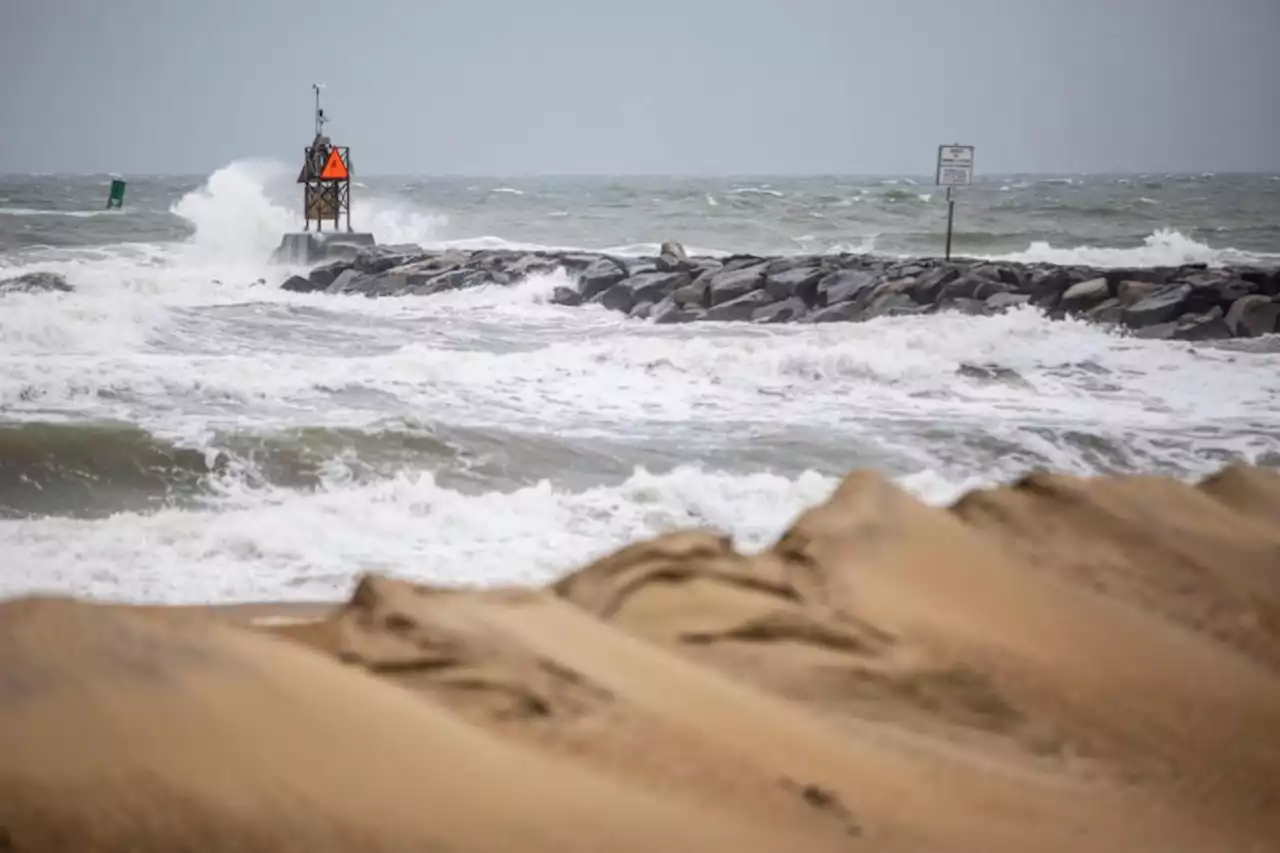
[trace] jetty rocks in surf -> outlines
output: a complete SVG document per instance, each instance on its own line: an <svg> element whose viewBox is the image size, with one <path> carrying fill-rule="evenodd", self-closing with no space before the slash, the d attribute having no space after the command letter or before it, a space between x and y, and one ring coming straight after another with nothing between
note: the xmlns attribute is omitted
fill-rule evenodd
<svg viewBox="0 0 1280 853"><path fill-rule="evenodd" d="M661 323L720 321L825 323L951 311L984 316L1028 304L1055 318L1076 317L1125 328L1144 338L1203 340L1262 336L1280 330L1280 270L1251 267L1208 267L1203 264L1163 267L1107 269L976 260L904 259L861 254L835 254L764 257L740 254L721 257L689 257L679 243L667 242L656 257L622 257L582 251L448 250L429 251L415 245L374 246L312 269L307 277L293 276L281 286L292 291L379 296L425 296L482 285L509 285L535 275L563 270L575 286L557 287L550 301L567 306L594 302L634 318Z"/></svg>

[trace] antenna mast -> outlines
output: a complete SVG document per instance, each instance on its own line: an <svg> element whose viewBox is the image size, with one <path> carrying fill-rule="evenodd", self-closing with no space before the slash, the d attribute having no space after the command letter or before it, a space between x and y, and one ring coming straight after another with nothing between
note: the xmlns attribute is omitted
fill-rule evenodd
<svg viewBox="0 0 1280 853"><path fill-rule="evenodd" d="M320 93L322 88L324 88L324 84L317 84L313 83L312 87L315 93L315 132L317 137L321 136L323 124L327 121L320 106Z"/></svg>

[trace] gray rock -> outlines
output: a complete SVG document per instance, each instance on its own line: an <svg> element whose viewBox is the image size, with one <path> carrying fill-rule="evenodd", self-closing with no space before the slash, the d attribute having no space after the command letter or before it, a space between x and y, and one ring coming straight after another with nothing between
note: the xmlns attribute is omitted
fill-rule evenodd
<svg viewBox="0 0 1280 853"><path fill-rule="evenodd" d="M558 256L558 264L571 274L578 275L587 269L600 258L599 256L591 253L565 253Z"/></svg>
<svg viewBox="0 0 1280 853"><path fill-rule="evenodd" d="M695 258L687 262L685 266L688 271L693 275L695 279L704 274L722 269L722 264L717 259L711 258Z"/></svg>
<svg viewBox="0 0 1280 853"><path fill-rule="evenodd" d="M309 272L307 277L315 286L314 290L322 290L326 288L344 271L351 268L351 262L347 260L340 260L315 267Z"/></svg>
<svg viewBox="0 0 1280 853"><path fill-rule="evenodd" d="M1016 268L1005 266L996 267L996 278L1010 289L1019 292L1025 292L1029 290L1030 279L1025 268Z"/></svg>
<svg viewBox="0 0 1280 853"><path fill-rule="evenodd" d="M1049 311L1056 309L1064 293L1080 280L1068 270L1060 268L1054 268L1040 271L1033 274L1030 280L1030 300L1031 304Z"/></svg>
<svg viewBox="0 0 1280 853"><path fill-rule="evenodd" d="M903 279L909 278L913 279L923 274L928 269L924 265L917 263L908 263L889 268L888 272L892 278Z"/></svg>
<svg viewBox="0 0 1280 853"><path fill-rule="evenodd" d="M803 316L807 310L807 306L804 300L798 297L791 297L781 301L759 307L750 317L753 322L768 324L775 323L792 322L797 320Z"/></svg>
<svg viewBox="0 0 1280 853"><path fill-rule="evenodd" d="M582 304L582 298L580 293L576 290L572 288L564 286L556 286L553 291L549 301L553 304L572 307L577 306Z"/></svg>
<svg viewBox="0 0 1280 853"><path fill-rule="evenodd" d="M1259 285L1261 293L1272 296L1280 295L1280 269L1276 269L1267 281Z"/></svg>
<svg viewBox="0 0 1280 853"><path fill-rule="evenodd" d="M636 319L645 319L649 318L654 308L654 303L649 301L644 301L635 305L628 314L629 318Z"/></svg>
<svg viewBox="0 0 1280 853"><path fill-rule="evenodd" d="M686 251L682 244L677 241L664 241L660 247L660 255L666 255L674 257L682 262L689 259Z"/></svg>
<svg viewBox="0 0 1280 853"><path fill-rule="evenodd" d="M722 268L726 271L730 271L744 269L760 265L765 268L771 261L769 259L747 254L736 254L722 259L721 264Z"/></svg>
<svg viewBox="0 0 1280 853"><path fill-rule="evenodd" d="M1258 293L1241 297L1232 303L1225 316L1225 324L1231 334L1242 337L1256 337L1273 333L1280 330L1280 305L1267 296Z"/></svg>
<svg viewBox="0 0 1280 853"><path fill-rule="evenodd" d="M1174 339L1192 341L1219 340L1231 337L1231 333L1224 320L1224 313L1219 306L1214 306L1207 311L1191 315L1185 315L1177 321L1173 335Z"/></svg>
<svg viewBox="0 0 1280 853"><path fill-rule="evenodd" d="M1084 318L1094 322L1112 324L1119 323L1123 312L1123 307L1118 299L1112 298L1097 304L1083 313Z"/></svg>
<svg viewBox="0 0 1280 853"><path fill-rule="evenodd" d="M672 272L681 270L688 259L686 251L680 243L673 241L668 241L661 244L659 255L656 261L657 271Z"/></svg>
<svg viewBox="0 0 1280 853"><path fill-rule="evenodd" d="M692 322L701 319L705 312L700 308L683 308L665 300L655 307L650 316L653 321L658 324L668 324Z"/></svg>
<svg viewBox="0 0 1280 853"><path fill-rule="evenodd" d="M765 289L773 299L781 301L797 296L807 305L817 304L817 284L826 273L820 266L794 266L779 271L766 273Z"/></svg>
<svg viewBox="0 0 1280 853"><path fill-rule="evenodd" d="M1162 284L1133 279L1128 279L1119 282L1116 287L1117 298L1122 306L1126 308L1136 304L1154 293Z"/></svg>
<svg viewBox="0 0 1280 853"><path fill-rule="evenodd" d="M985 304L989 310L995 312L1002 311L1028 304L1031 298L1028 294L1009 292L1000 292L987 297Z"/></svg>
<svg viewBox="0 0 1280 853"><path fill-rule="evenodd" d="M715 305L706 312L704 319L708 321L742 321L751 319L756 310L773 303L772 297L762 290L756 290L747 293L733 300Z"/></svg>
<svg viewBox="0 0 1280 853"><path fill-rule="evenodd" d="M626 278L628 274L626 268L610 258L602 257L594 261L578 278L578 289L584 301L592 301L614 285Z"/></svg>
<svg viewBox="0 0 1280 853"><path fill-rule="evenodd" d="M1006 293L1017 289L1003 280L984 279L979 282L972 294L972 298L979 300L984 302L994 295Z"/></svg>
<svg viewBox="0 0 1280 853"><path fill-rule="evenodd" d="M1229 279L1218 284L1216 288L1216 298L1219 304L1229 306L1242 297L1257 293L1259 288L1255 283L1241 277Z"/></svg>
<svg viewBox="0 0 1280 853"><path fill-rule="evenodd" d="M1121 282L1127 281L1155 285L1166 284L1175 273L1177 269L1170 267L1156 267L1154 268L1142 268L1114 269L1106 270L1103 274L1112 288L1116 290Z"/></svg>
<svg viewBox="0 0 1280 853"><path fill-rule="evenodd" d="M813 323L845 322L859 318L861 314L861 307L854 302L847 301L816 310L804 317L804 322Z"/></svg>
<svg viewBox="0 0 1280 853"><path fill-rule="evenodd" d="M601 295L598 302L608 309L625 313L629 313L636 303L633 291L627 285L625 280L612 286Z"/></svg>
<svg viewBox="0 0 1280 853"><path fill-rule="evenodd" d="M816 267L821 266L823 258L817 255L792 255L778 258L769 262L766 267L766 277L772 277L802 267Z"/></svg>
<svg viewBox="0 0 1280 853"><path fill-rule="evenodd" d="M366 274L375 274L400 266L427 258L431 254L415 244L396 244L392 245L363 247L356 253L353 264L354 269Z"/></svg>
<svg viewBox="0 0 1280 853"><path fill-rule="evenodd" d="M908 293L882 287L867 301L863 315L867 319L884 316L900 316L925 313L932 307L917 304Z"/></svg>
<svg viewBox="0 0 1280 853"><path fill-rule="evenodd" d="M678 288L671 294L678 306L685 307L706 307L708 296L708 284L710 276L704 273L701 277L691 283Z"/></svg>
<svg viewBox="0 0 1280 853"><path fill-rule="evenodd" d="M657 303L676 290L690 283L690 275L684 272L650 272L631 277L615 284L607 293L620 289L628 290L631 294L630 303L627 308L618 310L631 310L632 306L645 302ZM600 301L604 302L603 295Z"/></svg>
<svg viewBox="0 0 1280 853"><path fill-rule="evenodd" d="M1160 340L1168 340L1173 338L1177 330L1177 322L1167 322L1132 330L1132 336L1138 338Z"/></svg>
<svg viewBox="0 0 1280 853"><path fill-rule="evenodd" d="M970 272L944 285L941 289L938 300L975 299L983 301L995 294L1008 291L1010 287L1002 281L997 278L975 272ZM990 270L991 276L997 275L998 270Z"/></svg>
<svg viewBox="0 0 1280 853"><path fill-rule="evenodd" d="M844 302L854 302L860 306L875 293L878 278L875 274L859 269L846 269L827 275L818 282L817 287L819 301L823 304L829 306Z"/></svg>
<svg viewBox="0 0 1280 853"><path fill-rule="evenodd" d="M925 272L918 277L911 293L912 297L917 303L926 304L933 304L937 302L943 287L960 277L960 272L955 266L941 266Z"/></svg>
<svg viewBox="0 0 1280 853"><path fill-rule="evenodd" d="M1077 283L1069 287L1062 295L1057 306L1057 310L1074 314L1083 313L1109 299L1111 295L1107 281L1103 276Z"/></svg>
<svg viewBox="0 0 1280 853"><path fill-rule="evenodd" d="M1125 325L1135 330L1170 322L1188 311L1188 306L1193 287L1188 284L1162 285L1156 292L1133 305L1123 310L1122 320Z"/></svg>
<svg viewBox="0 0 1280 853"><path fill-rule="evenodd" d="M408 288L408 293L417 296L428 296L450 291L463 289L483 281L490 275L486 271L480 270L473 270L465 268L457 268L439 273Z"/></svg>
<svg viewBox="0 0 1280 853"><path fill-rule="evenodd" d="M48 271L35 271L8 278L0 281L0 293L7 292L73 292L74 289L61 274Z"/></svg>
<svg viewBox="0 0 1280 853"><path fill-rule="evenodd" d="M280 285L281 289L292 292L307 293L324 290L327 284L318 284L314 280L297 275L293 275Z"/></svg>
<svg viewBox="0 0 1280 853"><path fill-rule="evenodd" d="M555 259L528 253L512 263L506 266L504 270L514 281L536 275L544 275L552 272L557 269L558 263Z"/></svg>
<svg viewBox="0 0 1280 853"><path fill-rule="evenodd" d="M368 280L366 276L356 269L352 268L344 271L337 276L324 292L331 294L345 294L361 291L360 282Z"/></svg>
<svg viewBox="0 0 1280 853"><path fill-rule="evenodd" d="M726 265L723 270L710 274L708 281L708 304L713 307L733 300L763 287L765 265L757 260L755 264L739 268Z"/></svg>

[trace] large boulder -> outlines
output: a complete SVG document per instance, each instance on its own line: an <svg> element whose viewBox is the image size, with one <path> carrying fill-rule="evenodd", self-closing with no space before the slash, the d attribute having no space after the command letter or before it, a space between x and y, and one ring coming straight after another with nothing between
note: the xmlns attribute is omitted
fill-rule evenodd
<svg viewBox="0 0 1280 853"><path fill-rule="evenodd" d="M721 303L710 308L706 313L704 319L710 321L742 321L752 319L756 310L773 302L772 298L763 290L754 290L728 302Z"/></svg>
<svg viewBox="0 0 1280 853"><path fill-rule="evenodd" d="M1136 279L1126 279L1116 284L1116 296L1121 305L1126 308L1138 303L1155 293L1163 284Z"/></svg>
<svg viewBox="0 0 1280 853"><path fill-rule="evenodd" d="M860 269L846 269L829 274L819 281L817 287L819 301L826 306L830 306L845 302L851 302L861 305L874 294L879 279L876 274Z"/></svg>
<svg viewBox="0 0 1280 853"><path fill-rule="evenodd" d="M1174 338L1180 340L1194 341L1219 340L1231 337L1231 333L1227 325L1224 321L1224 313L1220 307L1216 305L1204 312L1182 316L1175 324Z"/></svg>
<svg viewBox="0 0 1280 853"><path fill-rule="evenodd" d="M734 262L726 263L721 271L710 274L707 283L708 304L712 307L731 301L763 287L766 264L754 259L755 263L740 267L730 265Z"/></svg>
<svg viewBox="0 0 1280 853"><path fill-rule="evenodd" d="M1004 292L991 295L985 301L987 309L995 314L1028 304L1030 296L1024 293Z"/></svg>
<svg viewBox="0 0 1280 853"><path fill-rule="evenodd" d="M329 285L325 284L319 284L312 279L296 275L292 275L279 287L284 291L303 293L309 293L323 290Z"/></svg>
<svg viewBox="0 0 1280 853"><path fill-rule="evenodd" d="M980 271L973 271L963 274L942 286L937 298L941 302L952 301L960 299L971 299L984 300L995 293L1008 291L1010 287L996 276L998 271L990 270L988 275Z"/></svg>
<svg viewBox="0 0 1280 853"><path fill-rule="evenodd" d="M582 298L580 293L576 289L561 285L554 288L551 296L549 302L553 304L571 307L577 306L582 304Z"/></svg>
<svg viewBox="0 0 1280 853"><path fill-rule="evenodd" d="M1256 337L1280 331L1280 305L1270 297L1258 293L1241 297L1233 302L1225 316L1225 324L1231 334L1242 337Z"/></svg>
<svg viewBox="0 0 1280 853"><path fill-rule="evenodd" d="M1068 289L1082 280L1066 268L1050 268L1039 270L1032 274L1029 283L1030 303L1048 312L1057 308L1062 297Z"/></svg>
<svg viewBox="0 0 1280 853"><path fill-rule="evenodd" d="M674 290L672 295L676 303L682 307L706 307L708 303L709 274L704 274L696 280Z"/></svg>
<svg viewBox="0 0 1280 853"><path fill-rule="evenodd" d="M1098 277L1072 285L1063 292L1055 309L1064 313L1075 314L1083 313L1111 298L1110 290L1105 277Z"/></svg>
<svg viewBox="0 0 1280 853"><path fill-rule="evenodd" d="M438 273L424 280L415 276L414 283L405 288L406 293L417 296L428 296L450 291L464 289L491 281L491 274L483 270L475 270L462 267Z"/></svg>
<svg viewBox="0 0 1280 853"><path fill-rule="evenodd" d="M657 271L672 272L681 270L689 258L682 244L674 241L667 241L662 244L656 262Z"/></svg>
<svg viewBox="0 0 1280 853"><path fill-rule="evenodd" d="M1240 277L1233 277L1217 283L1215 289L1216 302L1220 305L1228 307L1242 297L1258 293L1258 284Z"/></svg>
<svg viewBox="0 0 1280 853"><path fill-rule="evenodd" d="M917 303L931 305L938 302L943 287L959 278L961 274L960 270L954 266L938 266L921 274L917 277L911 292L911 296Z"/></svg>
<svg viewBox="0 0 1280 853"><path fill-rule="evenodd" d="M817 303L817 283L826 274L824 269L817 265L798 265L766 273L765 290L775 299L781 301L797 297L809 306Z"/></svg>
<svg viewBox="0 0 1280 853"><path fill-rule="evenodd" d="M512 281L518 280L536 275L544 275L552 272L558 268L560 264L557 258L539 254L526 254L506 265L504 270Z"/></svg>
<svg viewBox="0 0 1280 853"><path fill-rule="evenodd" d="M611 258L600 257L583 271L578 280L578 289L584 301L591 301L628 276L627 268Z"/></svg>
<svg viewBox="0 0 1280 853"><path fill-rule="evenodd" d="M1160 287L1157 291L1133 305L1124 309L1122 315L1123 324L1134 329L1140 329L1170 322L1191 311L1191 298L1193 289L1190 284L1172 284Z"/></svg>
<svg viewBox="0 0 1280 853"><path fill-rule="evenodd" d="M369 275L383 272L392 268L424 259L431 254L415 244L394 244L392 245L378 245L363 247L358 250L354 258L353 267L360 272Z"/></svg>
<svg viewBox="0 0 1280 853"><path fill-rule="evenodd" d="M352 264L350 260L338 260L315 267L309 271L307 278L315 285L314 290L322 290L326 288L343 272L351 268Z"/></svg>
<svg viewBox="0 0 1280 853"><path fill-rule="evenodd" d="M751 318L753 322L765 324L793 322L803 317L808 309L806 302L799 297L791 297L781 301L766 305L756 309Z"/></svg>
<svg viewBox="0 0 1280 853"><path fill-rule="evenodd" d="M606 307L616 311L629 312L637 305L644 302L656 303L662 300L676 289L689 283L689 274L682 272L653 272L638 275L618 282L602 294L599 301Z"/></svg>
<svg viewBox="0 0 1280 853"><path fill-rule="evenodd" d="M701 319L704 312L702 308L698 307L689 308L678 305L672 298L668 297L656 305L649 314L650 319L657 324L665 324L686 323Z"/></svg>
<svg viewBox="0 0 1280 853"><path fill-rule="evenodd" d="M844 322L858 319L861 315L861 306L854 302L848 301L821 308L812 312L803 318L803 322L814 323Z"/></svg>
<svg viewBox="0 0 1280 853"><path fill-rule="evenodd" d="M362 283L367 282L369 277L356 269L352 268L343 271L324 289L327 294L345 294L363 292Z"/></svg>

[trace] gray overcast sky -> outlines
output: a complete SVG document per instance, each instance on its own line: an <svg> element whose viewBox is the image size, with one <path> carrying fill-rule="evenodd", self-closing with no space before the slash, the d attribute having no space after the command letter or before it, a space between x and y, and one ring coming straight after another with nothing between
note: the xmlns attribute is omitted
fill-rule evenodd
<svg viewBox="0 0 1280 853"><path fill-rule="evenodd" d="M1280 0L363 0L0 0L0 171L206 173L240 157L298 160L311 135L312 81L327 83L324 101L335 143L351 145L358 170L366 174L773 173L930 173L938 142L975 143L978 171L1280 170Z"/></svg>

